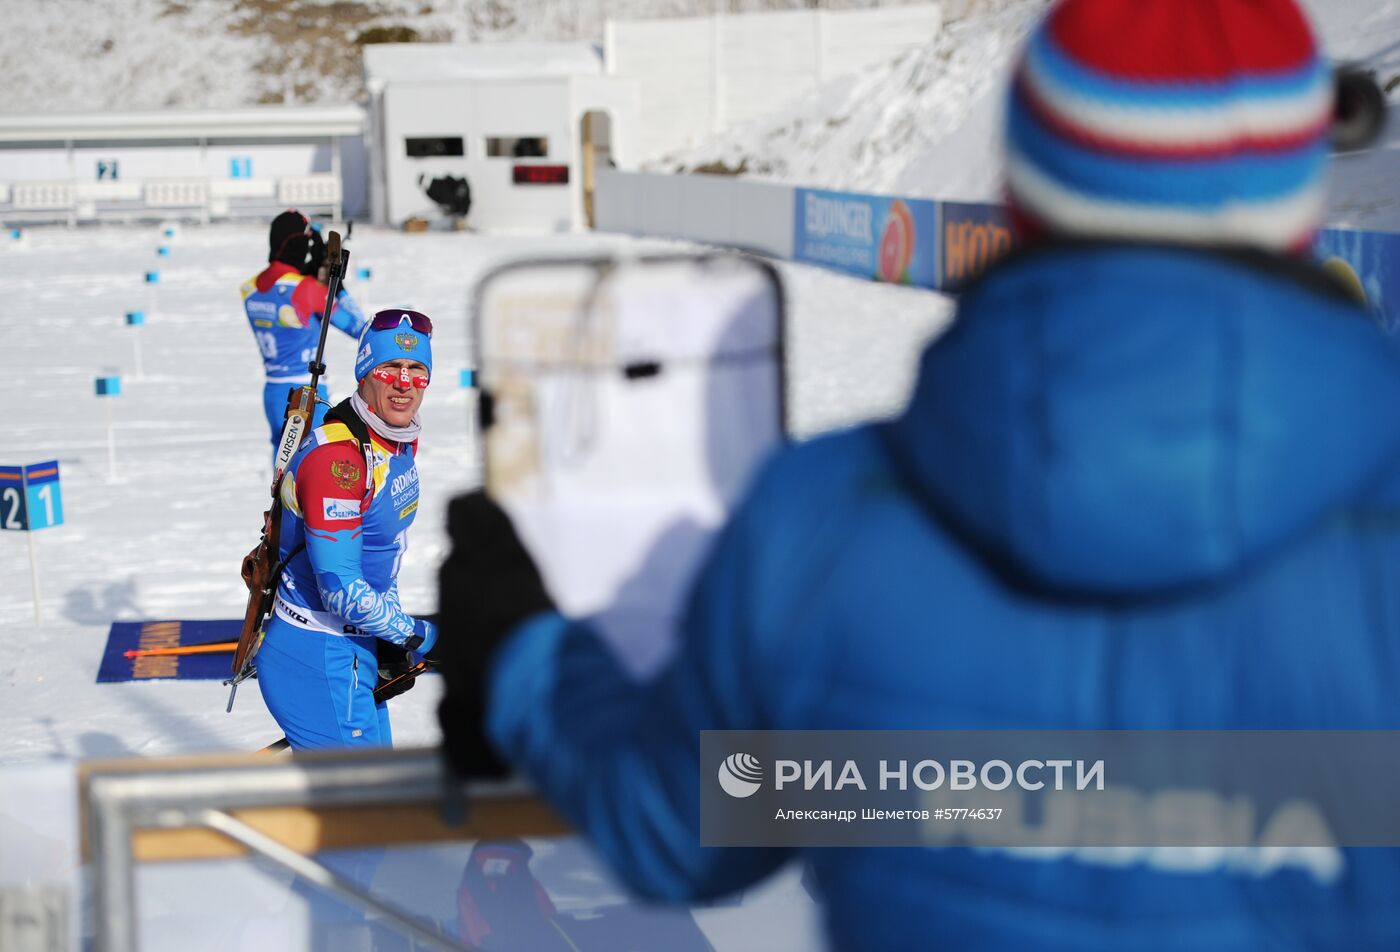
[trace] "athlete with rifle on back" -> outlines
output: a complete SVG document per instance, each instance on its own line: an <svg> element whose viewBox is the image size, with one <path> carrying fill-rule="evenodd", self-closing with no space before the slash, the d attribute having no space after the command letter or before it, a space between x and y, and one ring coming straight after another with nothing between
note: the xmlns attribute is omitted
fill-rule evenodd
<svg viewBox="0 0 1400 952"><path fill-rule="evenodd" d="M263 400L274 456L283 430L285 399L290 388L307 384L307 365L318 340L325 341L324 326L329 323L349 336L358 338L366 323L359 306L341 285L328 289L327 247L307 217L294 208L278 214L270 226L268 266L261 272L241 285L245 313L265 366L266 378ZM318 406L312 418L318 426L324 409ZM324 384L317 390L322 401L329 399Z"/></svg>
<svg viewBox="0 0 1400 952"><path fill-rule="evenodd" d="M400 606L396 578L418 503L418 477L414 458L420 429L418 411L431 375L431 321L420 312L398 309L378 312L360 335L356 364L357 392L325 414L325 421L302 440L314 409L317 380L324 372L325 321L309 384L293 392L275 466L273 503L266 516L264 541L245 561L244 576L250 587L250 603L234 666L234 684L257 671L264 700L294 750L392 744L386 700L412 687L416 665L411 653L428 654L438 639L434 623L407 615ZM333 231L329 243L329 302L334 300L348 255Z"/></svg>

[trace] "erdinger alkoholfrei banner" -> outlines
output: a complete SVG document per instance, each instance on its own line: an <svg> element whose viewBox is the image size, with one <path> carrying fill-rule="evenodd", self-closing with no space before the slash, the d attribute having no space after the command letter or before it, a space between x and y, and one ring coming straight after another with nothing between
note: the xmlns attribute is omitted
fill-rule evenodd
<svg viewBox="0 0 1400 952"><path fill-rule="evenodd" d="M941 250L938 288L942 290L957 290L979 275L991 265L1011 251L1014 241L1009 217L1005 206L975 203L941 202L939 206L941 224Z"/></svg>
<svg viewBox="0 0 1400 952"><path fill-rule="evenodd" d="M1357 230L1329 229L1321 231L1314 246L1314 255L1324 268L1363 301L1373 319L1390 334L1400 334L1400 235Z"/></svg>
<svg viewBox="0 0 1400 952"><path fill-rule="evenodd" d="M938 210L934 201L797 188L794 209L794 259L875 280L932 288L938 287Z"/></svg>

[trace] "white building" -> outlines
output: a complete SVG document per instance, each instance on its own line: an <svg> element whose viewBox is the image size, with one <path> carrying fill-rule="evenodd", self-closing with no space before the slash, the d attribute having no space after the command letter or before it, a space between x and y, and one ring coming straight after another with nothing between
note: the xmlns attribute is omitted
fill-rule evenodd
<svg viewBox="0 0 1400 952"><path fill-rule="evenodd" d="M0 221L135 219L184 216L199 219L265 215L292 205L338 218L360 215L366 207L363 109L355 106L315 107L266 106L229 110L33 115L0 115Z"/></svg>
<svg viewBox="0 0 1400 952"><path fill-rule="evenodd" d="M266 215L291 205L338 219L369 216L386 225L448 216L426 190L439 178L466 179L472 198L467 224L483 229L570 230L592 224L595 169L615 165L625 169L773 109L837 76L886 60L929 40L941 28L941 6L931 4L855 11L820 10L606 23L606 51L590 43L382 44L362 50L369 110L353 105L322 107L269 106L227 110L0 116L0 221L130 219L182 216L203 220Z"/></svg>
<svg viewBox="0 0 1400 952"><path fill-rule="evenodd" d="M439 177L465 178L472 192L468 223L477 228L571 230L588 222L594 167L629 161L636 124L638 92L634 81L604 76L602 52L589 43L506 43L469 45L383 44L364 48L365 83L370 96L371 148L370 188L376 221L397 225L410 218L440 219L445 214L425 190Z"/></svg>

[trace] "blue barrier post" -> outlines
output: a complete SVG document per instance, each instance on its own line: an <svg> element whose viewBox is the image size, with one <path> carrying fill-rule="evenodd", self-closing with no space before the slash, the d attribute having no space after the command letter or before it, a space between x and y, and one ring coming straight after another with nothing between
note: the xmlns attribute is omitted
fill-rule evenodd
<svg viewBox="0 0 1400 952"><path fill-rule="evenodd" d="M57 459L23 466L0 467L0 530L19 530L28 534L32 586L36 623L42 624L42 612L37 554L33 534L37 530L58 526L64 521Z"/></svg>
<svg viewBox="0 0 1400 952"><path fill-rule="evenodd" d="M110 398L103 401L106 429L108 456L108 480L112 481L115 477L115 453L111 399L121 395L121 380L119 376L114 374L108 374L95 378L95 391L97 396Z"/></svg>
<svg viewBox="0 0 1400 952"><path fill-rule="evenodd" d="M143 367L140 341L141 333L133 333L134 369L133 376L137 379L143 378ZM145 322L145 311L136 310L125 312L125 322L127 326L135 328L143 326Z"/></svg>
<svg viewBox="0 0 1400 952"><path fill-rule="evenodd" d="M156 292L161 276L159 270L152 270L144 272L145 296L145 311L153 313L156 311Z"/></svg>

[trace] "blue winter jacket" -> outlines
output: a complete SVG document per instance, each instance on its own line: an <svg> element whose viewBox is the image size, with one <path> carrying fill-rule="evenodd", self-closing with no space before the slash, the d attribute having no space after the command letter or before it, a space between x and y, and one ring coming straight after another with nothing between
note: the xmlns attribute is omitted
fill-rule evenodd
<svg viewBox="0 0 1400 952"><path fill-rule="evenodd" d="M1293 265L1170 248L1074 246L1024 255L997 268L964 296L955 326L925 352L915 393L903 417L786 448L770 463L722 535L691 597L681 656L656 683L633 687L586 628L546 614L526 622L497 657L491 680L490 735L639 892L680 901L745 887L792 857L782 850L698 848L698 732L705 729L1244 728L1400 728L1400 355L1359 310ZM1074 853L1035 858L961 848L807 851L838 949L1400 949L1400 850L1346 849L1258 873L1243 863L1180 871L1146 851L1122 866Z"/></svg>

